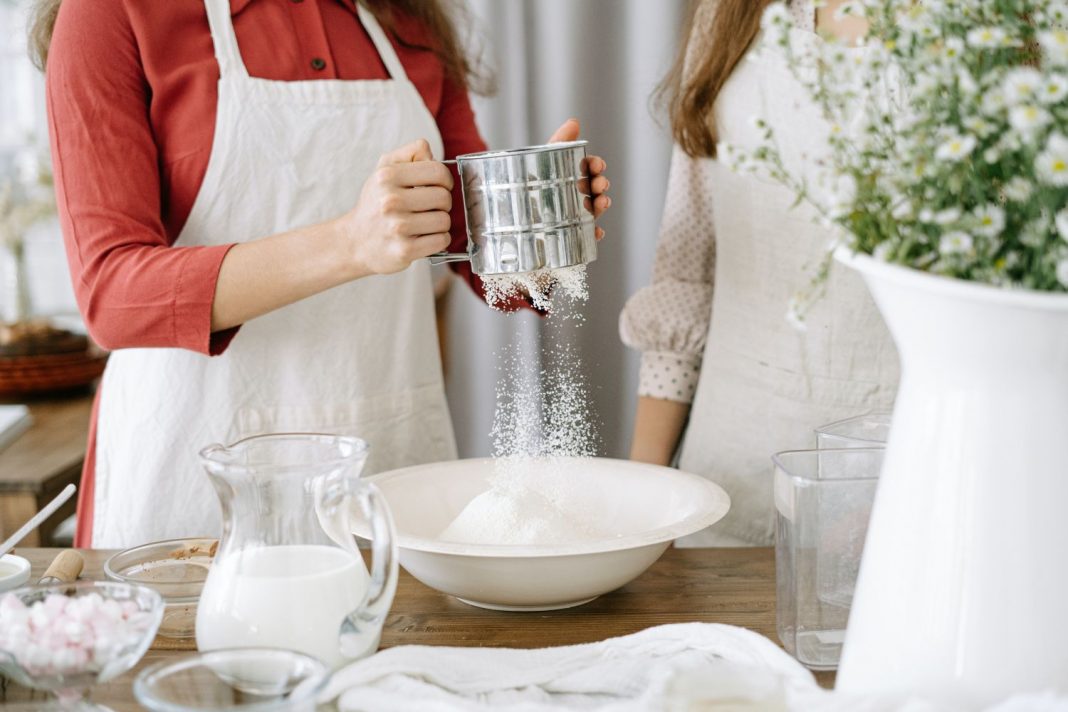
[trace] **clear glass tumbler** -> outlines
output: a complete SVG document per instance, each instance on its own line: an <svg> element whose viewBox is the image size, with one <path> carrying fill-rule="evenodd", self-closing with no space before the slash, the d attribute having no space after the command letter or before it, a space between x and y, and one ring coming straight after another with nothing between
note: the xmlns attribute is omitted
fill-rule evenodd
<svg viewBox="0 0 1068 712"><path fill-rule="evenodd" d="M776 532L777 632L787 651L808 667L819 670L836 669L840 655L884 451L883 447L852 447L784 452L774 456L774 494L777 513Z"/></svg>

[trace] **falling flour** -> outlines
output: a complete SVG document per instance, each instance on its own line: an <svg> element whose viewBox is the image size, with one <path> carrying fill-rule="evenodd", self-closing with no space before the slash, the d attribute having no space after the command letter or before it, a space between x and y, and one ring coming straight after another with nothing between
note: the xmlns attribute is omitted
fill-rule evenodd
<svg viewBox="0 0 1068 712"><path fill-rule="evenodd" d="M540 368L537 351L516 346L502 356L497 389L497 405L491 434L495 463L489 489L473 499L438 537L445 541L475 544L531 545L555 545L593 540L611 535L597 527L597 496L578 495L583 483L576 480L575 458L595 457L600 442L580 359L569 345L553 342L542 353L549 365Z"/></svg>
<svg viewBox="0 0 1068 712"><path fill-rule="evenodd" d="M561 294L572 303L588 301L588 288L586 278L586 266L581 264L576 266L552 269L543 269L530 272L513 274L483 275L481 278L484 286L486 302L492 307L501 308L515 298L529 297L535 307L546 312L552 311L554 295Z"/></svg>

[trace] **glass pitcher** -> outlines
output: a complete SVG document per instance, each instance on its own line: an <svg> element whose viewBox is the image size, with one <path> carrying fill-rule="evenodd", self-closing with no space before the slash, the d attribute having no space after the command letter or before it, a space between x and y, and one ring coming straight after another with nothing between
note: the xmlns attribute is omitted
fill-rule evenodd
<svg viewBox="0 0 1068 712"><path fill-rule="evenodd" d="M282 434L251 437L229 446L211 445L199 453L220 499L223 517L222 537L199 602L196 624L197 648L203 651L237 647L270 647L294 650L317 657L333 668L374 652L396 590L398 571L395 530L387 504L377 488L358 479L369 452L365 442L353 437L312 434ZM351 518L360 515L371 524L373 560L369 574L352 533Z"/></svg>

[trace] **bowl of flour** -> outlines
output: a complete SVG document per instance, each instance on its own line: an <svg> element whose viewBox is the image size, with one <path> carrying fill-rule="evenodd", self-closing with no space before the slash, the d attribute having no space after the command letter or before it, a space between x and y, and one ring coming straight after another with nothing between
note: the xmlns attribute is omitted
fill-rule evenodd
<svg viewBox="0 0 1068 712"><path fill-rule="evenodd" d="M542 611L574 607L627 584L654 563L675 539L697 532L721 519L729 509L729 497L719 486L701 477L673 469L599 457L516 457L461 460L410 467L367 478L381 489L392 510L397 529L401 566L424 584L478 607L513 611ZM367 535L366 525L356 522L356 535Z"/></svg>

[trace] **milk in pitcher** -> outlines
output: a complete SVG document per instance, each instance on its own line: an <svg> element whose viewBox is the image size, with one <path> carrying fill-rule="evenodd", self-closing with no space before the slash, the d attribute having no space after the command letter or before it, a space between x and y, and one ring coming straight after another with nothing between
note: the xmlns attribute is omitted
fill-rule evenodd
<svg viewBox="0 0 1068 712"><path fill-rule="evenodd" d="M362 561L351 553L336 547L312 545L287 545L247 549L229 554L216 564L220 568L207 581L199 603L196 625L197 646L200 651L249 646L285 648L315 656L334 669L348 661L341 654L339 635L343 621L363 603L369 582L369 577Z"/></svg>

